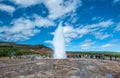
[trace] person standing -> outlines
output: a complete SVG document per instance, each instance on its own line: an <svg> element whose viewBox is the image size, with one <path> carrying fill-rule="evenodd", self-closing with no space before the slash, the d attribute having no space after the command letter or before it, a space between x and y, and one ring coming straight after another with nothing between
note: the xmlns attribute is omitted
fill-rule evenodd
<svg viewBox="0 0 120 78"><path fill-rule="evenodd" d="M114 59L115 57L115 61L117 61L117 56L115 54Z"/></svg>
<svg viewBox="0 0 120 78"><path fill-rule="evenodd" d="M110 60L112 60L112 56L110 54Z"/></svg>

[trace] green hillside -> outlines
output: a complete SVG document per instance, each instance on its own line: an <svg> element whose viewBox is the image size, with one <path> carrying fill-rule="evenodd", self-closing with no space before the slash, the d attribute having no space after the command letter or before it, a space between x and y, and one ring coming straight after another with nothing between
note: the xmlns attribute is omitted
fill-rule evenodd
<svg viewBox="0 0 120 78"><path fill-rule="evenodd" d="M17 55L18 56L19 55L23 55L36 54L40 54L33 51L31 51L31 49L33 50L37 50L35 51L43 49L50 50L51 50L51 49L43 45L38 44L40 45L34 45L22 44L18 44L10 42L0 42L0 57L3 57Z"/></svg>

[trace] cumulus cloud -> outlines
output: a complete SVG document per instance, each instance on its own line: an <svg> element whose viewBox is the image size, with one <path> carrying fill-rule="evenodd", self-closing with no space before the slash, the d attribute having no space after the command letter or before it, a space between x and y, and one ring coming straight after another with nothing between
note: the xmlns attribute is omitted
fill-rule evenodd
<svg viewBox="0 0 120 78"><path fill-rule="evenodd" d="M113 24L113 21L111 20L106 20L108 21L103 21L98 24L98 26L105 27L107 27Z"/></svg>
<svg viewBox="0 0 120 78"><path fill-rule="evenodd" d="M107 28L113 25L115 23L111 20L105 20L107 21L102 21L95 24L85 25L81 25L76 27L70 26L71 25L65 26L63 27L64 31L63 30L64 33L65 41L67 44L71 42L72 40L76 39L81 38L86 35L92 36L90 35L92 35L97 39L102 40L112 36L112 34L111 34L107 32L106 33L106 28Z"/></svg>
<svg viewBox="0 0 120 78"><path fill-rule="evenodd" d="M118 23L114 30L115 31L120 31L120 23Z"/></svg>
<svg viewBox="0 0 120 78"><path fill-rule="evenodd" d="M36 20L31 20L28 18L24 18L22 17L18 19L12 21L10 26L9 27L7 26L0 27L1 32L0 30L1 37L2 37L6 38L1 34L6 33L8 37L9 35L14 38L15 37L18 38L15 40L20 40L21 38L25 39L29 39L30 37L35 35L37 33L41 31L38 28L42 27L45 27L54 26L54 20L59 18L62 17L68 13L73 12L77 7L82 5L81 0L29 0L31 1L23 0L10 0L20 7L24 8L31 7L33 5L39 4L43 3L47 8L49 12L49 13L48 17L44 18L41 17L37 15L33 15L32 17ZM101 31L99 30L107 28L113 25L114 23L110 18L109 20L101 21L97 23L89 25L84 26L86 25L76 27L70 26L64 26L64 34L66 43L68 43L72 41L72 40L77 38L81 38L85 35L94 35L96 39L98 39L102 40L111 36L112 35L104 31ZM12 12L16 11L15 10L15 8L11 6L14 9L10 9L10 8L5 11L8 12L7 10L12 13ZM96 18L95 16L93 19L94 20L98 19L101 17ZM119 26L114 30L118 31L119 27ZM71 19L74 18L75 15L74 14L72 18L71 16ZM76 19L72 21L74 22L78 19ZM36 27L38 27L37 30ZM18 35L18 36L16 35L17 33ZM14 35L14 37L13 36L10 35ZM20 36L20 38L17 37ZM2 5L3 7L3 4ZM4 5L5 7L5 4Z"/></svg>
<svg viewBox="0 0 120 78"><path fill-rule="evenodd" d="M105 44L100 47L102 48L107 48L113 46L113 44Z"/></svg>
<svg viewBox="0 0 120 78"><path fill-rule="evenodd" d="M22 7L27 7L41 3L43 0L28 0L30 1L26 0L10 0L13 2L18 5Z"/></svg>
<svg viewBox="0 0 120 78"><path fill-rule="evenodd" d="M102 40L112 36L112 34L107 33L106 30L107 28L115 24L114 23L112 20L105 20L107 21L102 21L95 24L92 24L84 26L86 28L90 30L90 34L94 35L95 38L98 39Z"/></svg>
<svg viewBox="0 0 120 78"><path fill-rule="evenodd" d="M80 0L70 0L66 1L62 0L48 0L44 2L47 7L48 7L50 15L48 16L50 19L54 19L59 18L59 17L64 15L65 14L75 10L76 9L78 5L76 4L79 4L80 6L81 2Z"/></svg>
<svg viewBox="0 0 120 78"><path fill-rule="evenodd" d="M67 13L68 13L75 10L78 6L78 4L81 5L81 1L79 0L65 0L67 1L63 0L29 0L31 1L23 0L12 0L12 2L13 2L21 7L28 7L34 5L43 3L47 8L49 10L49 14L48 18L53 20L58 18L66 14Z"/></svg>
<svg viewBox="0 0 120 78"><path fill-rule="evenodd" d="M64 26L63 29L64 29L63 33L64 31L65 41L68 43L71 41L73 40L71 39L80 38L84 35L88 34L90 31L88 29L84 28L74 28L71 26Z"/></svg>
<svg viewBox="0 0 120 78"><path fill-rule="evenodd" d="M94 46L95 42L96 41L92 41L91 39L86 39L85 41L80 43L80 48L83 49L92 49L97 47Z"/></svg>
<svg viewBox="0 0 120 78"><path fill-rule="evenodd" d="M81 37L87 34L90 33L90 30L86 28L82 28L78 27L79 28L75 28L72 26L64 26L63 28L64 38L65 36L65 41L68 45L72 40L79 38L83 38ZM54 35L54 32L52 32L51 35Z"/></svg>
<svg viewBox="0 0 120 78"><path fill-rule="evenodd" d="M98 39L102 40L107 38L111 36L112 35L107 33L101 32L94 32L95 38Z"/></svg>
<svg viewBox="0 0 120 78"><path fill-rule="evenodd" d="M113 46L119 47L120 45L119 41L120 43L120 39L113 39L111 40L106 44L111 44Z"/></svg>
<svg viewBox="0 0 120 78"><path fill-rule="evenodd" d="M21 17L12 21L10 26L6 26L0 27L2 28L0 29L5 28L0 34L1 34L1 37L2 37L6 38L2 35L4 32L4 35L5 33L8 37L9 35L14 38L19 36L24 37L23 39L29 39L29 37L33 36L37 33L41 31L38 29L36 29L36 27L40 28L41 27L45 27L54 26L54 24L53 20L57 19L65 15L70 12L74 11L78 6L77 4L81 5L81 0L65 0L67 1L63 0L33 0L29 1L25 0L10 0L17 5L18 5L18 7L26 8L31 6L34 5L43 3L47 8L49 12L49 13L48 17L44 18L41 17L37 15L33 15L32 17L36 20L30 20L29 18L25 18ZM83 33L86 33L87 31L88 30L84 31L86 29L81 29L80 28L81 32L77 31L80 29L76 29L72 28L73 32L69 33L70 32L65 30L66 36L65 34L66 38L67 41L71 41L72 39L70 38L76 38L77 36L81 37ZM5 10L8 12L8 11L10 12L14 12L15 10L15 8L11 6L11 9L10 6L6 6L9 8ZM20 34L17 36L14 36L14 37L12 36L17 34ZM20 40L20 38L16 38L16 40ZM6 39L8 40L11 39L7 37ZM5 7L5 5L0 5L3 7ZM25 36L21 36L21 34L23 35ZM10 33L12 34L7 34ZM34 33L33 31L34 29ZM68 33L70 34L67 34ZM26 37L27 35L27 38Z"/></svg>
<svg viewBox="0 0 120 78"><path fill-rule="evenodd" d="M0 10L3 11L10 13L12 13L16 10L14 6L13 8L13 6L4 4L0 4Z"/></svg>
<svg viewBox="0 0 120 78"><path fill-rule="evenodd" d="M53 44L53 41L51 40L48 40L44 41L44 43Z"/></svg>
<svg viewBox="0 0 120 78"><path fill-rule="evenodd" d="M120 43L120 39L113 39L109 41L108 42L103 44L99 46L101 49L105 50L109 49L108 50L112 49L111 50L113 49L111 48L118 49L120 45L119 41Z"/></svg>
<svg viewBox="0 0 120 78"><path fill-rule="evenodd" d="M78 28L73 28L73 26L64 26L64 32L65 36L66 40L65 38L66 42L70 43L69 42L76 38L81 38L85 35L88 35L93 34L94 35L96 39L98 39L102 40L107 38L111 36L111 34L110 34L106 32L105 33L105 28L112 26L114 23L112 20L108 20L106 21L102 21L98 23L84 26L85 25L81 26L76 27ZM103 28L100 28L101 27Z"/></svg>
<svg viewBox="0 0 120 78"><path fill-rule="evenodd" d="M35 21L34 22L36 26L41 27L46 27L53 26L54 25L53 21L52 21L47 18L43 18L37 15L34 15Z"/></svg>
<svg viewBox="0 0 120 78"><path fill-rule="evenodd" d="M68 43L69 43L73 40L77 38L81 38L86 35L90 35L93 34L96 39L98 39L102 40L107 38L111 36L111 34L110 34L106 32L105 33L105 28L106 28L112 25L113 23L114 25L114 22L110 20L106 20L108 21L103 21L96 24L86 25L87 26L82 25L84 26L79 26L75 28L72 26L65 26L63 27L64 31L65 42ZM103 28L100 28L101 27Z"/></svg>
<svg viewBox="0 0 120 78"><path fill-rule="evenodd" d="M105 28L110 26L114 24L115 23L111 20L105 20L107 21L102 21L98 23L89 25L91 28L100 27L104 27Z"/></svg>
<svg viewBox="0 0 120 78"><path fill-rule="evenodd" d="M120 39L113 39L111 40L106 43L101 45L100 47L103 49L110 49L114 47L114 49L119 48L120 44L119 41L120 43Z"/></svg>
<svg viewBox="0 0 120 78"><path fill-rule="evenodd" d="M22 17L18 19L16 19L12 21L10 26L4 26L0 27L0 35L1 39L7 40L11 41L9 40L19 41L28 39L33 36L37 33L41 31L40 30L39 28L41 27L52 26L54 23L53 22L48 20L48 19L40 17L36 15L33 15L33 18L36 20L31 20L28 18L24 18Z"/></svg>
<svg viewBox="0 0 120 78"><path fill-rule="evenodd" d="M8 41L12 40L16 41L21 40L19 41L29 39L29 37L34 36L34 34L39 33L37 32L41 32L37 29L36 30L34 24L31 20L23 18L20 18L12 22L13 25L10 27L6 26L2 27L0 27L1 30L2 28L0 35L1 33L1 37L5 40L10 40Z"/></svg>

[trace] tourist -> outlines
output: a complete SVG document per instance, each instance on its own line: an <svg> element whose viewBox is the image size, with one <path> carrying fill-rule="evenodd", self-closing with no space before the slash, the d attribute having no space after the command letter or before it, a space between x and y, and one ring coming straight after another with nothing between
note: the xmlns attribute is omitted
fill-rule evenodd
<svg viewBox="0 0 120 78"><path fill-rule="evenodd" d="M117 61L117 56L115 54L114 59L115 57L115 61Z"/></svg>
<svg viewBox="0 0 120 78"><path fill-rule="evenodd" d="M110 54L110 60L112 60L112 56Z"/></svg>

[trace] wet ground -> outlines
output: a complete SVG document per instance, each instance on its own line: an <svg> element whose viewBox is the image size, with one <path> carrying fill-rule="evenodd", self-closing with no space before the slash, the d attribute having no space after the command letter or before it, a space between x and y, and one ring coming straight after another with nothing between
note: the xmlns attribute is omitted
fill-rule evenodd
<svg viewBox="0 0 120 78"><path fill-rule="evenodd" d="M59 60L55 59L48 59L32 60L27 60L23 59L25 60L7 60L0 61L0 78L120 78L120 62L116 61L104 60L88 59L63 59Z"/></svg>

